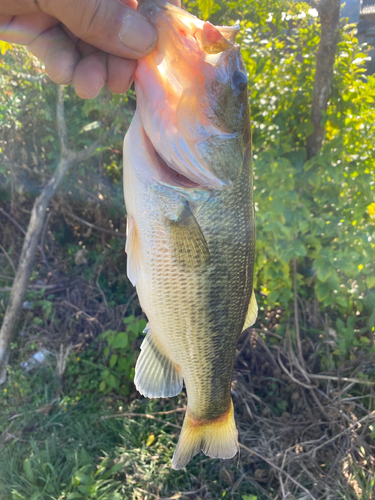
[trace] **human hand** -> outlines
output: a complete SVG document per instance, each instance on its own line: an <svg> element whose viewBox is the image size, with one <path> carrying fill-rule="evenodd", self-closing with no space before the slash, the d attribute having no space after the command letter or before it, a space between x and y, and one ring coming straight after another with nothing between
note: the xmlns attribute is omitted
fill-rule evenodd
<svg viewBox="0 0 375 500"><path fill-rule="evenodd" d="M125 93L131 84L138 59L152 51L157 39L156 29L137 11L137 0L0 0L0 39L12 43L25 45L32 53L44 63L48 74L55 83L66 85L72 83L78 96L89 99L97 96L103 86L107 84L110 90L115 93ZM174 4L180 6L181 0L168 0Z"/></svg>

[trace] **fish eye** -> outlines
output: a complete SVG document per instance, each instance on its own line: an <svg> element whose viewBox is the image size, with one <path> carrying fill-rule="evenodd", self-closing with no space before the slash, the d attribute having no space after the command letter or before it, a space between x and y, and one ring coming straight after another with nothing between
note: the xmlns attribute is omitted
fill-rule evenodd
<svg viewBox="0 0 375 500"><path fill-rule="evenodd" d="M247 87L248 82L246 74L239 70L238 70L234 72L233 77L233 81L234 85L239 91L243 92Z"/></svg>

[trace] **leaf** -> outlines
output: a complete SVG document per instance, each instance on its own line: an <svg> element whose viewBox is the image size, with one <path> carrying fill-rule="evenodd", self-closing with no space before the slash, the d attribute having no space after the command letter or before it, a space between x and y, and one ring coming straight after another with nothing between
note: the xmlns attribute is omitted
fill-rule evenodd
<svg viewBox="0 0 375 500"><path fill-rule="evenodd" d="M207 20L210 15L212 10L214 6L214 0L198 0L198 6L202 13L202 16L204 20Z"/></svg>
<svg viewBox="0 0 375 500"><path fill-rule="evenodd" d="M375 275L368 275L366 279L366 284L369 289L374 288L375 286Z"/></svg>
<svg viewBox="0 0 375 500"><path fill-rule="evenodd" d="M0 40L0 52L2 55L6 53L7 51L12 49L12 45L10 43L3 41Z"/></svg>
<svg viewBox="0 0 375 500"><path fill-rule="evenodd" d="M36 482L35 481L35 479L34 474L32 469L30 460L29 459L25 459L23 463L23 468L27 479L32 483Z"/></svg>
<svg viewBox="0 0 375 500"><path fill-rule="evenodd" d="M123 318L123 322L124 324L128 324L134 321L135 321L135 319L134 315L130 315L130 316Z"/></svg>
<svg viewBox="0 0 375 500"><path fill-rule="evenodd" d="M91 131L96 129L100 127L101 126L101 122L99 121L93 121L82 128L79 133L80 134L84 132Z"/></svg>
<svg viewBox="0 0 375 500"><path fill-rule="evenodd" d="M111 355L113 356L111 356L109 364L110 368L113 368L116 364L118 359L118 355L114 354Z"/></svg>
<svg viewBox="0 0 375 500"><path fill-rule="evenodd" d="M112 374L106 379L106 382L110 387L118 389L116 388L118 388L120 384L119 383L119 379Z"/></svg>
<svg viewBox="0 0 375 500"><path fill-rule="evenodd" d="M155 441L156 439L154 434L152 432L148 437L146 444L146 447L150 447Z"/></svg>
<svg viewBox="0 0 375 500"><path fill-rule="evenodd" d="M322 282L326 282L328 278L332 275L333 271L331 266L330 266L329 262L325 262L319 261L319 265L320 264L317 268L317 273L318 279ZM314 266L315 268L315 263Z"/></svg>
<svg viewBox="0 0 375 500"><path fill-rule="evenodd" d="M107 479L108 479L112 476L118 472L120 472L124 467L124 463L118 463L113 466L108 470L103 473L101 477L106 480Z"/></svg>
<svg viewBox="0 0 375 500"><path fill-rule="evenodd" d="M129 338L127 333L125 332L121 332L119 333L118 333L114 340L112 347L115 349L124 349L128 347L129 345Z"/></svg>
<svg viewBox="0 0 375 500"><path fill-rule="evenodd" d="M315 288L318 300L321 302L322 302L327 298L328 298L331 292L330 287L326 284L319 281L316 286Z"/></svg>

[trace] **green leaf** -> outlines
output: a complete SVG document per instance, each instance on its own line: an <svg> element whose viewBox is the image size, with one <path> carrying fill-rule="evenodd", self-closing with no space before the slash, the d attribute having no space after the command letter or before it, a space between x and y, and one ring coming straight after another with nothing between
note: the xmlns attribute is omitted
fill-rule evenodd
<svg viewBox="0 0 375 500"><path fill-rule="evenodd" d="M122 332L118 333L113 342L112 347L115 349L124 349L128 347L129 345L129 338L127 332Z"/></svg>
<svg viewBox="0 0 375 500"><path fill-rule="evenodd" d="M106 379L107 384L111 387L117 389L119 387L120 383L119 384L119 379L112 374Z"/></svg>
<svg viewBox="0 0 375 500"><path fill-rule="evenodd" d="M375 275L368 275L366 279L366 284L369 289L374 288L375 288Z"/></svg>
<svg viewBox="0 0 375 500"><path fill-rule="evenodd" d="M134 315L130 315L130 316L123 318L123 322L124 324L128 324L134 321L135 321L135 319Z"/></svg>
<svg viewBox="0 0 375 500"><path fill-rule="evenodd" d="M360 343L365 345L370 343L371 342L369 338L365 336L361 336L359 339Z"/></svg>
<svg viewBox="0 0 375 500"><path fill-rule="evenodd" d="M114 354L111 355L113 356L111 356L109 364L110 368L113 368L116 364L118 359L118 355Z"/></svg>
<svg viewBox="0 0 375 500"><path fill-rule="evenodd" d="M30 460L28 458L24 460L23 464L23 468L27 479L32 483L36 482L35 481L35 479L34 474L32 469Z"/></svg>
<svg viewBox="0 0 375 500"><path fill-rule="evenodd" d="M317 273L318 279L322 282L326 282L328 278L332 275L333 271L333 270L329 262L325 262L319 261L320 265L316 267L317 269Z"/></svg>
<svg viewBox="0 0 375 500"><path fill-rule="evenodd" d="M316 291L317 297L320 302L322 302L329 297L329 296L331 292L330 287L326 284L322 282L319 281L316 285L315 289Z"/></svg>
<svg viewBox="0 0 375 500"><path fill-rule="evenodd" d="M198 6L202 13L202 16L204 20L207 20L210 15L214 5L214 0L198 0Z"/></svg>

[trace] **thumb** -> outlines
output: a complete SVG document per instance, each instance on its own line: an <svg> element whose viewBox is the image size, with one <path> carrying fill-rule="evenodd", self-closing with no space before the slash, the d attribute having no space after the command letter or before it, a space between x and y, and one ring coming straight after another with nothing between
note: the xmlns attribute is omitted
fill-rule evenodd
<svg viewBox="0 0 375 500"><path fill-rule="evenodd" d="M41 10L55 17L65 25L74 35L88 43L104 51L121 57L135 59L145 55L153 49L157 39L157 33L155 28L140 14L135 9L137 3L133 0L111 0L39 0L38 4Z"/></svg>

